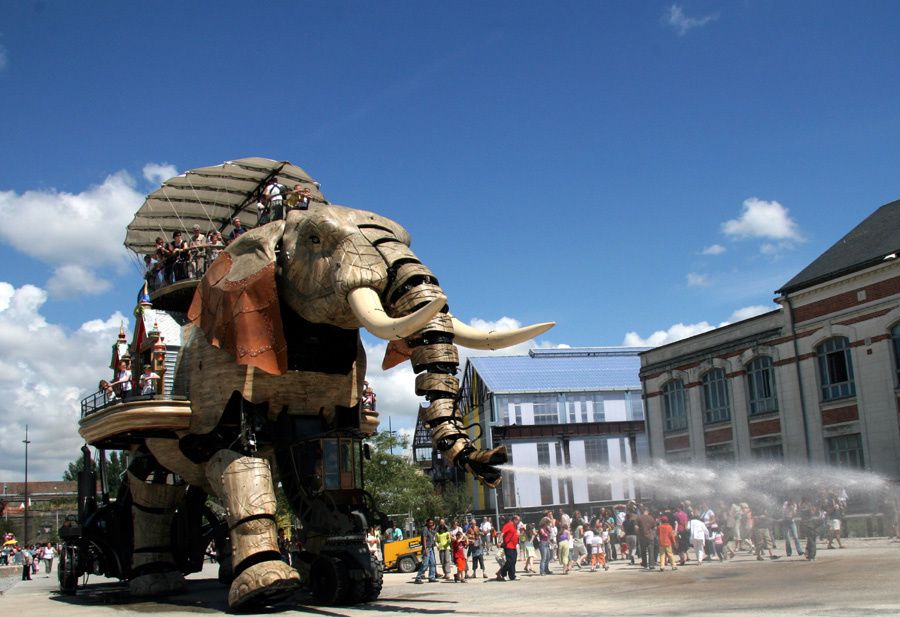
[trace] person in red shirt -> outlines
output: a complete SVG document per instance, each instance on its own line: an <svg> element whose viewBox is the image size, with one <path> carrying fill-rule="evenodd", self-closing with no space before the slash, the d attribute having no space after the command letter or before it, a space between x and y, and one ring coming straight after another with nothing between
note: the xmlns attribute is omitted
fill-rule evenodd
<svg viewBox="0 0 900 617"><path fill-rule="evenodd" d="M666 516L661 516L657 527L659 544L660 573L664 571L667 558L673 571L677 570L674 559L674 553L673 549L676 543L676 537L673 527L670 525Z"/></svg>
<svg viewBox="0 0 900 617"><path fill-rule="evenodd" d="M454 576L454 581L459 582L466 583L467 564L466 549L468 542L465 533L460 530L451 541L453 556L456 568L456 572Z"/></svg>
<svg viewBox="0 0 900 617"><path fill-rule="evenodd" d="M518 526L520 519L519 515L513 515L501 529L502 543L505 559L504 564L498 572L495 578L499 581L504 581L507 576L511 582L516 580L516 572L517 550L519 541Z"/></svg>

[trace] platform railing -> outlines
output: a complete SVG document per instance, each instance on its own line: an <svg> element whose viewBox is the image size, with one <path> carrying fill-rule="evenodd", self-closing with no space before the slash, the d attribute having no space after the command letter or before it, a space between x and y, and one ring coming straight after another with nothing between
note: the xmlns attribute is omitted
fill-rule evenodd
<svg viewBox="0 0 900 617"><path fill-rule="evenodd" d="M83 399L81 403L81 417L82 419L100 411L120 404L137 402L142 401L165 400L187 400L186 396L175 395L171 396L160 394L134 395L124 399L117 396L111 399L109 395L103 390L99 390Z"/></svg>

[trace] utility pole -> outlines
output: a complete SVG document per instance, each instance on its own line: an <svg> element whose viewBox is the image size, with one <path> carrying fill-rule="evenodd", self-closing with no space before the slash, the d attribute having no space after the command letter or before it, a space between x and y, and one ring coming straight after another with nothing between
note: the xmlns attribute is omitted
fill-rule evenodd
<svg viewBox="0 0 900 617"><path fill-rule="evenodd" d="M27 545L28 535L28 515L29 507L28 484L28 445L31 443L28 439L28 426L26 423L25 432L25 438L23 442L25 445L25 466L24 489L24 498L23 541L22 539L23 546Z"/></svg>

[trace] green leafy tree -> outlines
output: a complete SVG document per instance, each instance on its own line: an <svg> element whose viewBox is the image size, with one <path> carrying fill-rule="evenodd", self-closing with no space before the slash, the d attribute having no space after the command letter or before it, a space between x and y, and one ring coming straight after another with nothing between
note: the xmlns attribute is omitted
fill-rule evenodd
<svg viewBox="0 0 900 617"><path fill-rule="evenodd" d="M371 459L364 463L364 486L375 498L379 508L386 513L402 513L411 512L416 520L420 522L426 517L437 515L444 511L445 505L442 498L436 492L429 477L419 468L402 454L409 446L409 439L384 431L376 434L369 439L369 443L372 448Z"/></svg>
<svg viewBox="0 0 900 617"><path fill-rule="evenodd" d="M114 496L118 493L122 476L126 470L128 463L126 454L124 452L112 451L107 454L106 467L106 473L110 494ZM74 461L69 463L67 469L64 473L62 479L65 481L76 481L79 473L84 467L84 457L79 457Z"/></svg>
<svg viewBox="0 0 900 617"><path fill-rule="evenodd" d="M468 492L464 483L456 484L448 483L443 487L442 496L445 508L444 512L449 516L458 518L461 522L466 514L470 514L472 510L472 500Z"/></svg>

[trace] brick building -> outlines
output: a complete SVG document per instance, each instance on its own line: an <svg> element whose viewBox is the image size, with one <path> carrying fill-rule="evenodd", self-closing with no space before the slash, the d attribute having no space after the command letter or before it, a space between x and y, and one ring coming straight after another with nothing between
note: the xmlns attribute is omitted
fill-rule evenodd
<svg viewBox="0 0 900 617"><path fill-rule="evenodd" d="M900 475L900 278L900 200L882 206L777 291L777 310L645 352L641 356L641 372L652 458L674 461L736 461L766 459L833 464L876 471L898 481Z"/></svg>

